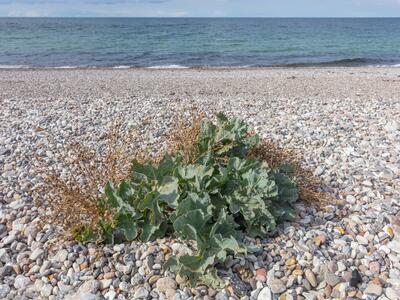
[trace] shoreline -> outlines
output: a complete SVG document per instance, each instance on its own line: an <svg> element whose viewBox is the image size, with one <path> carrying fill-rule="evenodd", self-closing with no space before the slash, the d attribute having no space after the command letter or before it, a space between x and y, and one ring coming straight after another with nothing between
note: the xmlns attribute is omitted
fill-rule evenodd
<svg viewBox="0 0 400 300"><path fill-rule="evenodd" d="M58 67L4 67L0 66L0 71L45 71L49 70L50 71L54 70L58 71L85 70L103 70L107 71L118 70L122 71L125 70L135 70L164 71L162 70L168 71L201 70L208 71L206 70L214 71L223 70L221 71L234 70L278 70L287 69L291 70L306 69L375 69L400 69L400 64L390 65L348 65L350 66L342 65L329 65L331 64L315 65L294 64L292 65L258 66L188 66L190 67L182 66L173 67L165 66L138 67L134 66L96 67L85 66L85 67L74 66Z"/></svg>

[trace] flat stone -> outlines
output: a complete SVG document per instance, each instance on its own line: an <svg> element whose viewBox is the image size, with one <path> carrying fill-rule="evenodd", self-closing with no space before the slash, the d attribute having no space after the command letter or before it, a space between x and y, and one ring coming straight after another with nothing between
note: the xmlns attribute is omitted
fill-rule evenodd
<svg viewBox="0 0 400 300"><path fill-rule="evenodd" d="M78 292L81 293L89 293L96 294L100 286L100 283L96 280L88 280L90 281L86 281L79 287Z"/></svg>
<svg viewBox="0 0 400 300"><path fill-rule="evenodd" d="M14 282L14 287L17 289L25 289L31 282L31 280L29 278L22 275L17 275Z"/></svg>
<svg viewBox="0 0 400 300"><path fill-rule="evenodd" d="M382 294L383 290L381 286L376 284L370 283L364 291L364 294L370 294L374 295L379 296Z"/></svg>
<svg viewBox="0 0 400 300"><path fill-rule="evenodd" d="M65 299L66 300L98 300L99 298L96 294L86 293L79 293L78 291L78 293L66 296Z"/></svg>
<svg viewBox="0 0 400 300"><path fill-rule="evenodd" d="M137 273L131 278L131 284L134 286L136 286L142 283L143 283L144 279L143 276Z"/></svg>
<svg viewBox="0 0 400 300"><path fill-rule="evenodd" d="M266 287L264 287L260 292L258 295L257 300L272 300L272 294L270 288Z"/></svg>
<svg viewBox="0 0 400 300"><path fill-rule="evenodd" d="M112 279L102 279L104 280L100 280L99 285L99 289L102 290L109 288L112 283Z"/></svg>
<svg viewBox="0 0 400 300"><path fill-rule="evenodd" d="M165 278L160 278L156 283L156 287L159 291L164 293L165 292L169 289L175 289L177 288L177 284L175 280L169 277L163 277Z"/></svg>
<svg viewBox="0 0 400 300"><path fill-rule="evenodd" d="M125 292L129 292L129 284L126 282L122 281L119 285L119 287L118 285L119 289Z"/></svg>
<svg viewBox="0 0 400 300"><path fill-rule="evenodd" d="M106 279L112 279L115 275L115 273L111 271L112 272L108 272L104 274L103 278Z"/></svg>
<svg viewBox="0 0 400 300"><path fill-rule="evenodd" d="M16 237L15 234L11 234L9 235L5 238L3 240L4 245L6 245L10 244L15 241Z"/></svg>
<svg viewBox="0 0 400 300"><path fill-rule="evenodd" d="M318 284L317 280L314 273L309 269L308 268L305 272L305 278L307 279L311 286L315 288Z"/></svg>
<svg viewBox="0 0 400 300"><path fill-rule="evenodd" d="M43 250L39 248L35 249L32 253L31 252L30 259L34 261L41 257L44 253L44 250Z"/></svg>
<svg viewBox="0 0 400 300"><path fill-rule="evenodd" d="M45 284L41 289L41 290L40 294L44 297L48 297L52 294L52 290L53 288L51 284Z"/></svg>
<svg viewBox="0 0 400 300"><path fill-rule="evenodd" d="M279 279L275 278L273 279L268 281L268 287L271 289L272 293L276 294L280 294L286 291L286 285Z"/></svg>
<svg viewBox="0 0 400 300"><path fill-rule="evenodd" d="M115 267L117 271L119 271L126 275L130 274L132 270L132 266L125 265L120 263L117 263Z"/></svg>
<svg viewBox="0 0 400 300"><path fill-rule="evenodd" d="M264 268L260 268L256 270L256 275L255 279L258 281L265 282L267 279L267 270Z"/></svg>
<svg viewBox="0 0 400 300"><path fill-rule="evenodd" d="M148 297L149 293L144 287L141 287L137 289L134 294L134 299L144 299Z"/></svg>
<svg viewBox="0 0 400 300"><path fill-rule="evenodd" d="M325 280L327 283L328 284L333 287L337 285L341 281L339 276L336 275L332 273L327 273L325 276Z"/></svg>
<svg viewBox="0 0 400 300"><path fill-rule="evenodd" d="M352 195L347 195L346 197L346 201L351 204L355 204L356 202L356 198Z"/></svg>
<svg viewBox="0 0 400 300"><path fill-rule="evenodd" d="M60 249L52 259L51 257L51 261L54 262L63 262L67 259L68 255L68 251L65 249L61 249L61 251Z"/></svg>
<svg viewBox="0 0 400 300"><path fill-rule="evenodd" d="M363 236L359 235L357 235L356 238L358 243L364 246L367 246L369 243L368 239Z"/></svg>

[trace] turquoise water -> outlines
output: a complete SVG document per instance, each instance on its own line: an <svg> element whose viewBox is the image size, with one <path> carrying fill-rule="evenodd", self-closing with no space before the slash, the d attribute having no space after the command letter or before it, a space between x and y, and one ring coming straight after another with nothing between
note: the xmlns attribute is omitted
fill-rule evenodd
<svg viewBox="0 0 400 300"><path fill-rule="evenodd" d="M179 66L265 66L288 65L400 65L400 18L376 19L286 19L260 18L90 18L0 18L0 67L146 67Z"/></svg>

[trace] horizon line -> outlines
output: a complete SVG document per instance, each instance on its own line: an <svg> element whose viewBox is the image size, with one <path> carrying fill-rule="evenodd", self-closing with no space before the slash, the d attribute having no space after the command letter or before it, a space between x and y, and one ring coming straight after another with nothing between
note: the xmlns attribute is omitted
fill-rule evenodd
<svg viewBox="0 0 400 300"><path fill-rule="evenodd" d="M219 16L175 16L177 17L169 16L40 16L36 17L32 16L0 16L0 18L10 18L31 19L70 18L94 18L92 19L101 18L120 18L145 19L149 19L153 18L162 19L236 19L272 19L329 19L395 19L400 18L400 16L343 16L323 16L319 17L315 16L305 16L301 17L297 16L284 16L286 17L276 16L223 16L217 17Z"/></svg>

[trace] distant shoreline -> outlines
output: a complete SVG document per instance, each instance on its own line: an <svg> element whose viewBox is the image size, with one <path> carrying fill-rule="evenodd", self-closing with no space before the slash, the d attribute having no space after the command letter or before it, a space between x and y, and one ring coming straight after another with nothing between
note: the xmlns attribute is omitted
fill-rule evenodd
<svg viewBox="0 0 400 300"><path fill-rule="evenodd" d="M157 67L138 67L134 66L130 67L62 67L0 67L0 71L60 71L89 70L126 71L130 70L135 71L135 70L152 71L189 71L204 70L217 71L253 70L264 70L305 69L361 69L365 68L370 69L400 69L400 65L335 65L290 65L268 66L231 66L233 67L223 66L220 67L212 66L177 67L169 67L165 66Z"/></svg>

